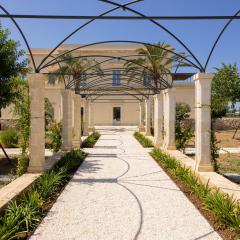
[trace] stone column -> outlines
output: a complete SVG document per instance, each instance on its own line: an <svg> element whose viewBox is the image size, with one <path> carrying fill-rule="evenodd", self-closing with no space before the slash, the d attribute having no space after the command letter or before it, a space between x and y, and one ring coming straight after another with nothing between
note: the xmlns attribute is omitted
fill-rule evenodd
<svg viewBox="0 0 240 240"><path fill-rule="evenodd" d="M163 95L162 93L160 94L156 94L154 97L154 143L156 147L160 147L163 143Z"/></svg>
<svg viewBox="0 0 240 240"><path fill-rule="evenodd" d="M88 130L89 124L89 102L86 100L85 99L84 106L84 114L83 118L84 118L83 135L86 136L88 136L89 132L89 128Z"/></svg>
<svg viewBox="0 0 240 240"><path fill-rule="evenodd" d="M74 119L73 136L73 147L76 148L80 148L81 142L81 97L78 95L74 95L73 99L74 101Z"/></svg>
<svg viewBox="0 0 240 240"><path fill-rule="evenodd" d="M146 99L148 100L145 100L145 132L146 136L150 136L151 134L151 128L150 130L151 126L150 122L151 120L151 116L150 107L151 109L150 99Z"/></svg>
<svg viewBox="0 0 240 240"><path fill-rule="evenodd" d="M73 129L73 105L72 92L69 90L64 90L66 89L62 90L63 111L63 125L62 136L63 142L62 149L64 150L68 150L72 149L72 145Z"/></svg>
<svg viewBox="0 0 240 240"><path fill-rule="evenodd" d="M195 138L196 156L197 170L202 172L213 171L213 168L211 162L211 155L210 140L211 134L210 136L211 126L211 83L213 76L212 74L200 73L194 75L195 87L195 108L196 113L195 126L195 133L196 137Z"/></svg>
<svg viewBox="0 0 240 240"><path fill-rule="evenodd" d="M143 101L140 101L139 104L139 132L143 132L145 131L144 124L144 105Z"/></svg>
<svg viewBox="0 0 240 240"><path fill-rule="evenodd" d="M88 105L89 107L89 125L88 130L89 132L93 132L95 130L93 120L93 103L91 102L90 101Z"/></svg>
<svg viewBox="0 0 240 240"><path fill-rule="evenodd" d="M164 98L164 148L170 150L174 150L176 149L175 142L175 130L176 112L176 108L175 93L175 89L171 88L170 88L163 91L164 96L163 100Z"/></svg>
<svg viewBox="0 0 240 240"><path fill-rule="evenodd" d="M36 73L38 74L29 74L28 77L29 88L30 100L30 110L31 114L30 121L30 161L29 163L28 172L35 173L44 171L45 167L45 117L44 100L45 78L44 74Z"/></svg>

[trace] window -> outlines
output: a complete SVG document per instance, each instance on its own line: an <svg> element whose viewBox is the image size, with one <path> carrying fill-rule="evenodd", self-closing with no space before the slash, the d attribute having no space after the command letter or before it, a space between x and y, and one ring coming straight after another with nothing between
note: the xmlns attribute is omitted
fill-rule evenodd
<svg viewBox="0 0 240 240"><path fill-rule="evenodd" d="M113 86L117 86L121 85L121 71L119 70L113 70L112 83Z"/></svg>
<svg viewBox="0 0 240 240"><path fill-rule="evenodd" d="M151 84L151 77L150 73L146 72L144 72L143 79L143 84L146 86L150 84Z"/></svg>
<svg viewBox="0 0 240 240"><path fill-rule="evenodd" d="M81 74L80 79L80 86L82 87L87 85L87 78L86 74L82 73L84 74Z"/></svg>
<svg viewBox="0 0 240 240"><path fill-rule="evenodd" d="M56 81L56 75L54 74L49 74L48 83L50 85L55 85Z"/></svg>

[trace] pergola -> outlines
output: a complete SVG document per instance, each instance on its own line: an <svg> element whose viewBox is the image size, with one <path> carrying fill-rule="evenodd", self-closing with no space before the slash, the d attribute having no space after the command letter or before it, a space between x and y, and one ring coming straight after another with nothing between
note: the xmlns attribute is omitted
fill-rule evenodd
<svg viewBox="0 0 240 240"><path fill-rule="evenodd" d="M99 20L111 20L111 19L132 21L143 20L148 21L155 25L159 30L168 34L179 43L188 56L181 55L174 51L167 49L163 49L169 52L169 56L177 56L179 64L184 63L194 69L194 73L179 73L177 65L174 73L168 74L159 80L159 86L155 86L151 83L144 85L142 80L142 76L140 72L136 72L136 76L129 81L130 76L124 74L121 86L118 88L112 86L109 75L113 68L104 68L102 76L92 70L91 68L86 71L87 84L78 88L77 90L73 88L81 79L72 77L64 80L65 88L62 92L63 102L63 149L68 150L76 147L80 147L81 137L80 125L81 117L77 106L84 105L84 134L88 135L89 129L93 129L93 124L91 121L90 103L102 96L114 95L115 96L130 95L139 101L139 131L145 131L146 135L150 135L151 99L153 99L154 105L154 142L156 147L160 147L171 150L175 149L175 111L176 103L173 82L178 80L182 81L192 76L195 83L195 112L196 170L201 171L213 171L211 163L210 138L211 122L211 86L212 74L206 72L210 60L219 41L226 30L234 19L240 19L239 10L233 16L147 16L131 7L135 3L143 1L137 0L122 4L108 0L100 0L114 7L96 16L74 16L40 15L29 15L11 14L1 5L0 9L5 13L0 15L3 18L10 18L20 33L27 47L33 68L33 72L27 76L29 82L31 106L30 162L28 172L40 172L44 170L45 166L45 157L44 153L45 147L44 97L45 81L49 76L43 71L52 66L56 66L60 68L65 62L60 58L66 54L74 53L86 47L109 43L130 43L155 45L138 41L114 40L102 42L98 42L76 47L57 56L54 56L55 51L72 36L86 27L93 22ZM38 65L37 65L27 39L16 20L17 18L40 19L83 19L88 20L77 28L56 45ZM227 21L218 35L204 63L199 60L185 43L166 27L159 22L159 20L192 20L223 20ZM138 55L119 56L93 55L85 55L74 55L74 58L94 58L103 59L97 64L102 64L113 60L125 62L131 62L131 59L142 56ZM119 8L134 14L133 16L108 16ZM143 112L145 112L145 127L144 124L144 117Z"/></svg>

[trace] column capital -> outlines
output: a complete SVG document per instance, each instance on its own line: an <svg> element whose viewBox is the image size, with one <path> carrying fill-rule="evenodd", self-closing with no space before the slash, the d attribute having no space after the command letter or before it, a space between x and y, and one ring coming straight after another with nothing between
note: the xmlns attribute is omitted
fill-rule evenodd
<svg viewBox="0 0 240 240"><path fill-rule="evenodd" d="M172 88L168 88L162 91L163 94L169 94L177 92L176 91L176 90L173 86Z"/></svg>
<svg viewBox="0 0 240 240"><path fill-rule="evenodd" d="M212 80L214 76L212 73L200 73L202 72L198 73L193 76L193 80L195 81L202 80Z"/></svg>
<svg viewBox="0 0 240 240"><path fill-rule="evenodd" d="M155 100L162 100L163 98L163 93L162 92L157 94L156 94L153 96Z"/></svg>

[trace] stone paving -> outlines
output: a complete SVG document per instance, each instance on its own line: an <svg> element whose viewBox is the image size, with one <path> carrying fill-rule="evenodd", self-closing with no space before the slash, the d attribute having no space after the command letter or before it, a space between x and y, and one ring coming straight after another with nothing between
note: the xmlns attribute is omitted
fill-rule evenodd
<svg viewBox="0 0 240 240"><path fill-rule="evenodd" d="M64 240L68 239L91 240L196 240L200 239L209 240L213 240L222 239L213 229L206 220L166 174L149 155L147 150L142 147L132 136L134 129L133 127L123 128L125 127L101 127L99 131L103 134L94 148L85 150L89 152L89 154L85 161L75 174L34 234L30 239L33 240Z"/></svg>

